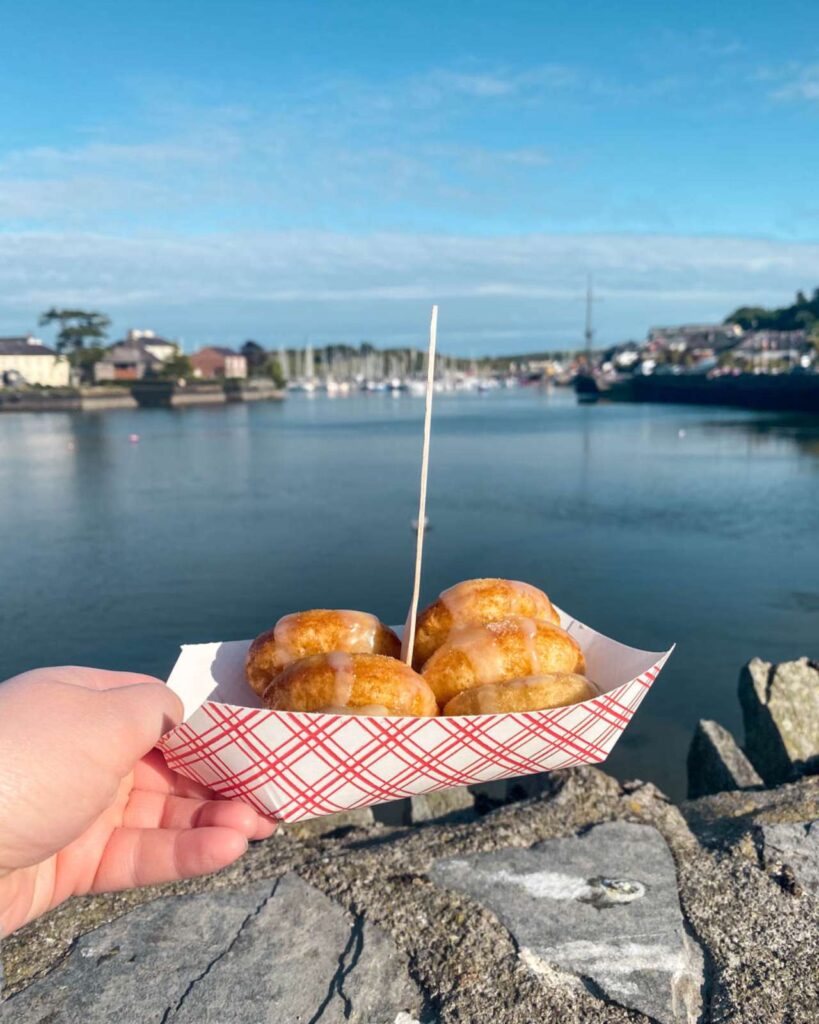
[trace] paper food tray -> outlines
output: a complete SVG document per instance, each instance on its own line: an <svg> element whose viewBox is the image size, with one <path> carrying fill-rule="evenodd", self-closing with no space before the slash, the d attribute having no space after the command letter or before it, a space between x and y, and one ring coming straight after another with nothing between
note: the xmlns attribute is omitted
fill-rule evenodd
<svg viewBox="0 0 819 1024"><path fill-rule="evenodd" d="M244 679L244 659L251 641L228 641L184 646L167 683L184 702L184 722L165 736L160 745L170 769L204 784L225 797L238 798L280 821L293 822L436 790L604 761L672 652L644 652L611 640L559 610L562 626L578 641L585 655L588 674L602 694L576 705L531 712L449 717L372 717L265 710Z"/></svg>

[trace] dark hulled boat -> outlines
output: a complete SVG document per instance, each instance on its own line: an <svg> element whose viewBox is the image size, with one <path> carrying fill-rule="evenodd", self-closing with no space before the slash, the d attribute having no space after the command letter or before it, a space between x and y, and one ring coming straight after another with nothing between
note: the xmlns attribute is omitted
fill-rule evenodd
<svg viewBox="0 0 819 1024"><path fill-rule="evenodd" d="M796 370L788 373L776 374L656 373L648 375L637 374L611 378L585 374L585 379L577 378L575 385L579 401L593 401L597 400L718 405L772 411L788 411L819 414L819 373Z"/></svg>

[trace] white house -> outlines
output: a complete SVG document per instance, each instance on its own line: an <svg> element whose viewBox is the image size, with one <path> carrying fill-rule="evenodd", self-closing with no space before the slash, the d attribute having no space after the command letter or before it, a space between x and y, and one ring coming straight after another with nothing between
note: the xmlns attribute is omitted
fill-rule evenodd
<svg viewBox="0 0 819 1024"><path fill-rule="evenodd" d="M152 330L142 329L129 329L126 334L124 344L137 345L162 363L173 357L179 350L179 346L176 342L170 341L159 336Z"/></svg>
<svg viewBox="0 0 819 1024"><path fill-rule="evenodd" d="M41 340L30 336L0 338L0 386L21 379L25 384L53 387L64 387L70 384L70 365L67 358L44 344Z"/></svg>

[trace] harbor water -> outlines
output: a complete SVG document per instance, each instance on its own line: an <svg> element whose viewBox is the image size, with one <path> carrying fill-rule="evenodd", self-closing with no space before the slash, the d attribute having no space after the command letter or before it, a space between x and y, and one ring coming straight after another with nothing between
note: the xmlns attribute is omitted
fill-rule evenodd
<svg viewBox="0 0 819 1024"><path fill-rule="evenodd" d="M0 679L36 665L80 663L167 675L181 643L254 636L286 612L316 606L369 609L390 623L404 621L412 582L423 400L380 393L343 397L292 395L286 402L183 409L9 414L0 419ZM579 406L569 391L523 390L435 397L423 601L464 577L505 576L534 582L577 618L630 645L661 651L676 640L678 648L608 763L615 775L653 780L675 798L684 795L686 749L698 718L715 718L742 737L736 685L739 666L755 654L772 661L819 654L819 420L712 408L650 405Z"/></svg>

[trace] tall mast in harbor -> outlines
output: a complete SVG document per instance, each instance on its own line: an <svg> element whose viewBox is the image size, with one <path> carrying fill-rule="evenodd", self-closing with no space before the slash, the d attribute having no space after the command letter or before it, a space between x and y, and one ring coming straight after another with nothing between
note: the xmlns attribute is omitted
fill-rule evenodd
<svg viewBox="0 0 819 1024"><path fill-rule="evenodd" d="M587 279L586 307L585 330L584 334L586 349L586 359L588 368L591 369L592 361L592 352L594 333L592 314L592 309L594 300L592 276L589 272Z"/></svg>

